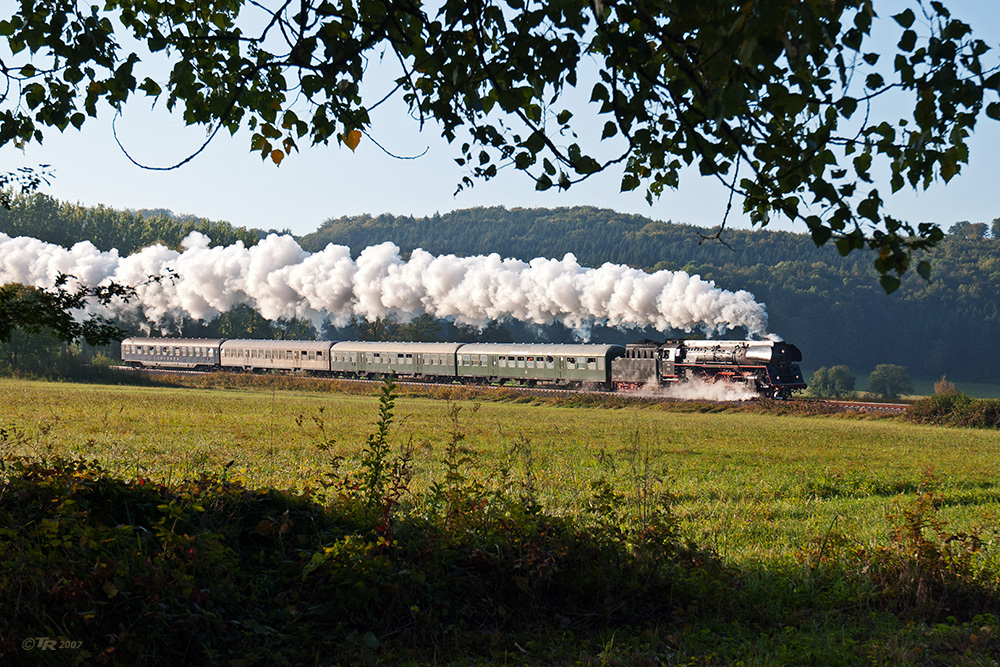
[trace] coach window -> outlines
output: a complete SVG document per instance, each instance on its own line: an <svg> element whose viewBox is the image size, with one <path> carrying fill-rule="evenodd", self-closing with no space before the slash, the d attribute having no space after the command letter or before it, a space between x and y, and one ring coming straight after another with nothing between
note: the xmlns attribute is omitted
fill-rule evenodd
<svg viewBox="0 0 1000 667"><path fill-rule="evenodd" d="M323 351L317 351L316 354L316 359L318 360L322 360L323 358Z"/></svg>
<svg viewBox="0 0 1000 667"><path fill-rule="evenodd" d="M596 362L597 362L596 358L589 358L587 359L588 369L592 370L596 370Z"/></svg>

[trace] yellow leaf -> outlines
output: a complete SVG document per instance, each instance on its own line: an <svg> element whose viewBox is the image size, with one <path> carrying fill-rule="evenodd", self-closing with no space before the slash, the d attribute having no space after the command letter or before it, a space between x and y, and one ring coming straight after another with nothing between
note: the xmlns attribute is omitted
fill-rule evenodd
<svg viewBox="0 0 1000 667"><path fill-rule="evenodd" d="M272 160L276 165L280 165L281 162L284 156L284 152L278 149L274 149L276 150L272 150L270 156Z"/></svg>
<svg viewBox="0 0 1000 667"><path fill-rule="evenodd" d="M345 138L345 142L350 149L354 151L358 145L360 141L362 134L360 130L355 129L348 132Z"/></svg>

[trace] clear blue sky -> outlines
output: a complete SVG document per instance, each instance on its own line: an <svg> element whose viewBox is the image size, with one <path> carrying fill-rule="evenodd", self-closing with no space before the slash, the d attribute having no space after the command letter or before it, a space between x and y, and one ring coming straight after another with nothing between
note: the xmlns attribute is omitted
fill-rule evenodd
<svg viewBox="0 0 1000 667"><path fill-rule="evenodd" d="M400 106L388 106L374 113L372 133L390 151L400 155L428 154L416 160L398 160L387 156L364 138L355 153L335 146L305 147L278 167L248 152L248 135L220 134L204 153L179 170L166 172L145 171L129 163L112 138L111 112L104 107L98 120L89 120L82 131L50 132L43 143L22 153L7 147L0 152L5 169L46 162L54 167L55 181L43 191L59 199L89 205L103 204L117 208L164 208L253 227L287 229L299 235L312 231L328 218L362 213L424 216L472 206L543 207L591 205L644 215L657 219L711 226L721 222L728 194L718 184L691 173L681 181L681 187L648 206L641 192L618 193L619 172L601 176L562 192L536 193L527 176L511 170L492 181L454 195L455 187L465 172L452 161L457 152L440 138L436 126L428 125L422 133ZM912 222L935 221L946 227L959 220L988 221L1000 216L996 194L1000 172L1000 123L983 118L973 139L970 165L950 184L916 194L910 193L890 198L893 213ZM150 165L168 165L185 157L205 140L202 128L185 128L181 120L157 111L151 114L147 101L137 98L117 122L119 137L134 157ZM954 14L970 22L979 36L996 49L1000 46L1000 16L992 2L950 1ZM879 0L878 9L887 17L898 0ZM748 227L737 206L729 224ZM803 229L775 223L774 228Z"/></svg>

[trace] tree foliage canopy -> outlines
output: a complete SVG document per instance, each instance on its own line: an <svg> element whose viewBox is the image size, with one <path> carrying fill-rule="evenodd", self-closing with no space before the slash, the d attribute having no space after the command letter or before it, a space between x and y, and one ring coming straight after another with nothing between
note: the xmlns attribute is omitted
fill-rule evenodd
<svg viewBox="0 0 1000 667"><path fill-rule="evenodd" d="M911 393L913 389L912 381L906 369L902 366L891 364L880 364L874 368L869 377L869 391L885 399L893 400L904 394Z"/></svg>
<svg viewBox="0 0 1000 667"><path fill-rule="evenodd" d="M301 0L297 2L106 0L103 10L60 0L24 0L0 25L13 57L2 65L8 84L0 117L0 145L42 140L45 128L81 127L103 100L115 109L140 92L180 112L187 123L207 125L212 131L251 129L251 148L278 164L301 143L340 142L354 149L363 134L378 137L368 112L383 102L362 85L378 69L394 67L395 89L419 123L435 121L469 171L460 188L509 166L531 175L537 189L566 188L612 166L622 169L621 190L645 189L650 200L679 184L682 171L691 165L731 187L755 223L763 226L777 214L805 223L817 245L833 240L843 255L866 246L876 251L875 265L888 292L911 265L912 250L931 246L943 237L936 224L902 222L887 213L873 174L887 172L892 191L951 180L968 160L967 138L983 113L1000 118L1000 104L989 99L1000 81L986 44L939 1L914 0L894 17L876 17L874 0L792 0L627 2L599 0L370 0ZM886 44L873 36L879 18L892 35ZM573 101L573 88L589 92L590 105ZM920 261L916 270L927 278L931 266Z"/></svg>
<svg viewBox="0 0 1000 667"><path fill-rule="evenodd" d="M809 389L818 396L841 397L847 395L855 389L856 378L850 371L848 365L836 365L830 368L820 367L813 375L809 384Z"/></svg>
<svg viewBox="0 0 1000 667"><path fill-rule="evenodd" d="M80 322L74 316L74 311L85 308L91 300L104 304L134 295L134 290L116 285L93 287L79 286L74 289L67 286L70 277L60 274L53 289L45 290L13 283L0 286L0 342L10 342L15 329L21 328L31 333L51 332L58 340L69 341L85 340L89 345L104 345L123 336L123 332L120 328L101 316L91 316Z"/></svg>

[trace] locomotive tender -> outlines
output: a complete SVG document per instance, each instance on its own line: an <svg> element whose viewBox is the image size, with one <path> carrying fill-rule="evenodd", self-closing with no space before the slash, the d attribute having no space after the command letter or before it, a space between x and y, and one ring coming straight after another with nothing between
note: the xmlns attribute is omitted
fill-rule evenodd
<svg viewBox="0 0 1000 667"><path fill-rule="evenodd" d="M783 342L745 341L671 340L661 343L647 340L625 346L602 344L547 344L443 343L154 338L133 337L121 341L122 362L138 367L203 370L226 369L259 372L269 370L297 371L352 378L378 378L390 375L408 379L494 383L513 381L529 385L588 386L627 390L651 384L668 386L695 379L712 383L725 382L744 385L764 397L787 398L792 390L805 388L798 362L802 355L796 346Z"/></svg>

